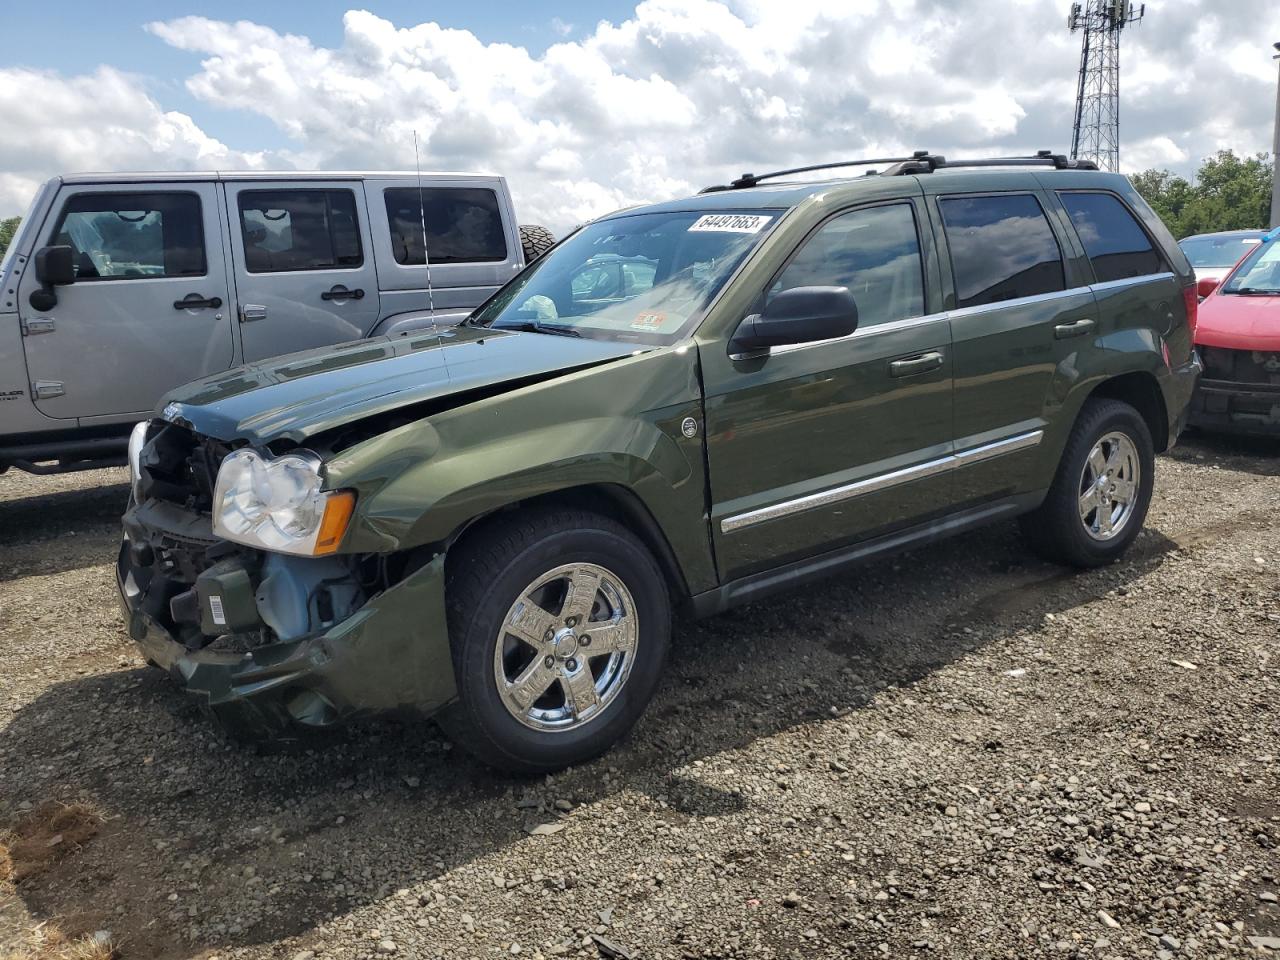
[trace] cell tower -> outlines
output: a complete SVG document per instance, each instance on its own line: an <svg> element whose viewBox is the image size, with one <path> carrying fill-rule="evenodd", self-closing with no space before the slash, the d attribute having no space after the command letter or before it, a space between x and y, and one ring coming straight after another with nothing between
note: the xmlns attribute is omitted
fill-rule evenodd
<svg viewBox="0 0 1280 960"><path fill-rule="evenodd" d="M1093 160L1102 170L1117 171L1119 164L1119 46L1121 33L1125 27L1142 19L1145 13L1145 5L1136 5L1126 0L1087 0L1072 4L1068 19L1070 32L1082 31L1083 37L1071 154L1073 158Z"/></svg>

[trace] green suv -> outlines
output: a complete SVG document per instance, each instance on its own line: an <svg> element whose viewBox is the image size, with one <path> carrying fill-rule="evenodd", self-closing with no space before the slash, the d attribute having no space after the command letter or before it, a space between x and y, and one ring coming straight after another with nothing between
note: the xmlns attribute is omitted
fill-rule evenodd
<svg viewBox="0 0 1280 960"><path fill-rule="evenodd" d="M800 182L750 175L690 198L622 211L581 227L452 329L347 344L246 366L175 390L129 443L134 488L117 569L128 628L150 661L173 672L232 731L259 737L328 726L360 713L406 707L435 712L455 740L501 769L549 771L598 754L624 735L654 694L668 649L673 615L702 616L992 521L1020 516L1029 544L1042 556L1084 568L1115 561L1139 534L1151 498L1155 456L1178 437L1200 369L1191 340L1197 299L1191 268L1168 232L1125 179L1054 155L956 163L922 152L853 179Z"/></svg>

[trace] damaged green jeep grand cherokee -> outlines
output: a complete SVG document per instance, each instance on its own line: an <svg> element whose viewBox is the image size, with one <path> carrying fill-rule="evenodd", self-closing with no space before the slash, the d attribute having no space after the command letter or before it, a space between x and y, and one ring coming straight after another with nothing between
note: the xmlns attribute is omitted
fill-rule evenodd
<svg viewBox="0 0 1280 960"><path fill-rule="evenodd" d="M1151 496L1155 455L1176 440L1200 369L1191 344L1197 299L1192 270L1173 239L1125 179L1053 155L955 163L923 152L857 178L799 183L752 175L682 200L622 211L585 226L516 277L458 327L287 356L196 382L169 395L158 418L137 428L130 447L134 489L117 570L129 629L150 661L173 672L229 729L259 736L329 726L355 714L406 707L439 714L450 735L491 764L514 771L548 771L601 753L630 729L654 693L668 649L672 614L709 615L775 590L999 519L1021 516L1029 543L1044 556L1084 568L1116 560L1140 532Z"/></svg>

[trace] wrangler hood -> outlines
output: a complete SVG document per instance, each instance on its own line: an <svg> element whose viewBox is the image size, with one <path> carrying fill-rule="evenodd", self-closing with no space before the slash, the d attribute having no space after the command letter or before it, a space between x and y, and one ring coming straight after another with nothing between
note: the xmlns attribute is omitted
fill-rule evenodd
<svg viewBox="0 0 1280 960"><path fill-rule="evenodd" d="M185 385L169 393L160 402L160 417L223 441L244 440L258 446L282 439L300 443L309 436L364 418L411 405L508 384L514 386L625 357L645 348L629 343L457 326L437 334L379 338L289 355L244 366Z"/></svg>

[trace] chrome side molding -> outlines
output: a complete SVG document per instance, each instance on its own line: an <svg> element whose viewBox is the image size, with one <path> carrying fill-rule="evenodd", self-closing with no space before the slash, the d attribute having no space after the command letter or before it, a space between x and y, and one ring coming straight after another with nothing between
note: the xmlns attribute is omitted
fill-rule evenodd
<svg viewBox="0 0 1280 960"><path fill-rule="evenodd" d="M722 519L721 532L728 533L771 520L851 499L943 473L990 459L1028 449L1039 444L1043 437L1043 430L1035 430L971 448L940 458L839 486Z"/></svg>

